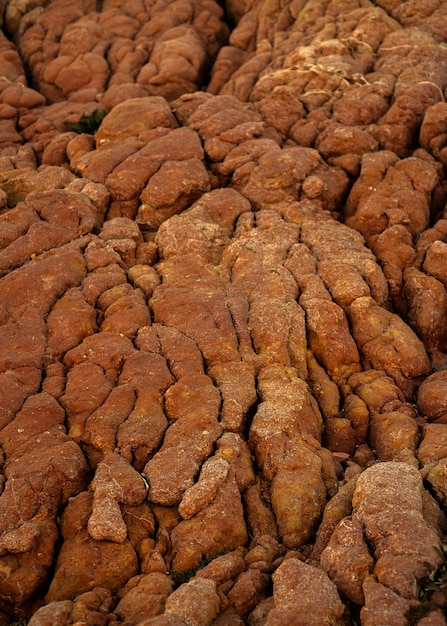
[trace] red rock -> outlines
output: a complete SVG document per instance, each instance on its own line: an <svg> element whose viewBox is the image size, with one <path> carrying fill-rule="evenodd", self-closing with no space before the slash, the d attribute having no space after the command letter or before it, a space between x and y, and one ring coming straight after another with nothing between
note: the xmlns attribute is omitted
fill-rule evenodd
<svg viewBox="0 0 447 626"><path fill-rule="evenodd" d="M413 579L423 577L428 562L433 570L438 562L439 556L433 548L440 541L433 529L428 526L423 516L422 499L423 488L419 472L406 463L377 463L359 477L353 499L354 514L353 519L361 522L365 527L365 537L374 550L375 564L374 571L379 582L386 585L405 598L414 598ZM380 485L380 490L372 491L372 484ZM384 532L385 527L394 528L394 533ZM410 537L404 528L411 529Z"/></svg>
<svg viewBox="0 0 447 626"><path fill-rule="evenodd" d="M173 129L177 127L176 121L165 99L161 97L151 97L149 98L130 98L117 105L103 120L95 138L97 147L109 142L116 142L131 137L137 140L144 141L151 138L151 130L163 128Z"/></svg>
<svg viewBox="0 0 447 626"><path fill-rule="evenodd" d="M239 488L242 493L255 482L255 476L252 457L249 447L242 438L238 434L230 432L226 432L217 440L217 451L216 456L230 463L234 469L235 473L235 479Z"/></svg>
<svg viewBox="0 0 447 626"><path fill-rule="evenodd" d="M54 306L47 319L47 327L49 335L46 351L46 359L52 361L62 356L81 342L84 337L91 335L97 330L95 310L84 299L80 290L74 288L67 291L61 299Z"/></svg>
<svg viewBox="0 0 447 626"><path fill-rule="evenodd" d="M416 581L440 565L435 550L445 534L446 470L443 375L447 353L444 328L446 219L444 94L447 86L444 7L429 3L309 1L299 7L262 0L250 6L231 2L225 9L210 1L145 3L138 0L70 3L10 2L4 8L0 90L0 440L0 623L23 619L54 624L224 624L328 623L407 624L406 610L420 610ZM76 134L67 124L97 111L107 113L94 134ZM419 623L445 623L441 610L434 610ZM442 590L430 598L445 606ZM191 581L172 591L181 576Z"/></svg>
<svg viewBox="0 0 447 626"><path fill-rule="evenodd" d="M74 195L70 198L70 193L63 194L54 190L66 188L74 180L74 176L67 170L57 167L43 165L37 171L33 168L26 168L13 170L3 175L2 188L6 193L8 206L13 207L19 202L25 200L30 192L42 192L36 196L31 196L35 200L30 202L30 210L35 212L42 218L54 223L53 228L57 225L58 217L57 213L52 212L51 208L46 207L43 198L48 199L53 193L55 202L60 201L64 196L67 201L71 200L70 205L59 218L64 217L69 223L73 218L77 211L84 214L84 222L88 223L86 207L76 207ZM11 217L4 216L7 225L9 219L14 222L17 218L14 210ZM79 204L86 199L82 197L79 200ZM73 213L70 221L70 213Z"/></svg>
<svg viewBox="0 0 447 626"><path fill-rule="evenodd" d="M430 372L430 364L424 346L412 330L396 315L378 306L371 298L359 298L350 306L349 315L354 337L358 343L360 351L370 366L376 369L382 369L392 378L410 399L418 377L426 375ZM394 365L390 368L387 362L390 356ZM378 349L381 342L383 349ZM394 355L399 355L396 360Z"/></svg>
<svg viewBox="0 0 447 626"><path fill-rule="evenodd" d="M360 360L357 348L349 330L348 322L342 309L336 304L307 294L307 290L304 290L299 302L305 310L308 327L308 337L309 347L335 381L342 380L358 369Z"/></svg>
<svg viewBox="0 0 447 626"><path fill-rule="evenodd" d="M96 587L105 587L113 592L123 587L129 579L137 573L138 563L134 549L128 540L121 543L96 541L89 536L85 528L88 519L91 513L92 500L90 496L84 492L72 500L66 508L62 522L64 542L60 550L53 579L46 597L47 602L59 601L66 599L73 599L80 594L92 590Z"/></svg>
<svg viewBox="0 0 447 626"><path fill-rule="evenodd" d="M197 157L176 162L167 160L151 178L141 195L142 204L138 212L137 219L139 223L144 224L155 230L165 219L182 210L204 193L210 190L209 176L202 162Z"/></svg>
<svg viewBox="0 0 447 626"><path fill-rule="evenodd" d="M307 386L301 379L297 377L294 371L279 367L272 366L263 370L259 378L260 389L263 402L259 404L250 429L249 445L256 453L258 461L262 467L269 456L275 448L280 455L282 450L270 445L269 436L278 436L287 435L286 440L300 435L305 438L308 434L310 440L318 441L321 437L322 420L317 406L310 394ZM264 470L268 475L272 471L267 464Z"/></svg>
<svg viewBox="0 0 447 626"><path fill-rule="evenodd" d="M340 394L337 385L333 382L324 369L317 361L315 357L309 349L307 352L307 364L309 383L312 394L317 401L321 412L326 420L339 418L340 410Z"/></svg>
<svg viewBox="0 0 447 626"><path fill-rule="evenodd" d="M427 108L421 125L420 134L420 141L422 146L443 162L446 156L444 148L444 138L446 131L446 108L444 102L438 102Z"/></svg>
<svg viewBox="0 0 447 626"><path fill-rule="evenodd" d="M223 397L221 421L226 430L242 434L246 426L247 421L246 417L250 409L254 404L256 400L255 382L252 370L249 366L242 362L228 362L230 363L217 364L210 369L209 373L218 387Z"/></svg>
<svg viewBox="0 0 447 626"><path fill-rule="evenodd" d="M194 277L195 272L188 279L189 285L170 286L168 276L162 285L155 291L150 303L154 314L155 321L170 326L174 326L184 334L196 341L206 362L210 365L221 362L238 360L237 339L228 308L222 283L216 276L215 272L205 269L206 280L201 276ZM196 282L202 293L200 298L189 290L192 281ZM213 289L212 296L209 296L211 285ZM188 266L183 264L184 269Z"/></svg>
<svg viewBox="0 0 447 626"><path fill-rule="evenodd" d="M403 626L408 622L405 615L409 609L411 605L409 601L395 593L390 589L376 581L371 577L364 583L365 601L365 605L362 609L362 621L368 626L375 626L385 622L391 626Z"/></svg>
<svg viewBox="0 0 447 626"><path fill-rule="evenodd" d="M97 102L91 102L90 99L87 103L81 102L68 102L62 101L46 106L36 106L32 109L26 109L19 118L18 126L25 141L30 143L37 154L40 158L54 138L62 132L68 132L67 121L78 122L82 116L89 116L96 110L101 110ZM30 97L35 97L33 91Z"/></svg>
<svg viewBox="0 0 447 626"><path fill-rule="evenodd" d="M187 515L192 514L191 519L184 519L173 529L171 536L174 559L172 565L172 569L177 572L189 569L196 566L201 561L202 557L209 557L223 552L227 552L245 543L248 539L239 489L234 476L234 471L226 461L215 459L221 465L226 465L228 472L225 477L221 475L220 484L212 486L203 470L196 485L190 488L191 492L186 491L182 500ZM198 504L201 495L203 501ZM187 501L195 499L194 506L192 502ZM189 510L185 507L189 503ZM183 515L181 507L179 512ZM215 524L218 518L219 524Z"/></svg>
<svg viewBox="0 0 447 626"><path fill-rule="evenodd" d="M253 536L256 537L265 535L271 537L278 538L278 530L274 514L266 501L263 499L260 485L256 484L246 490L244 494L244 508L247 519L247 524Z"/></svg>
<svg viewBox="0 0 447 626"><path fill-rule="evenodd" d="M355 520L348 517L340 521L331 537L328 545L322 552L320 561L322 567L336 584L338 589L351 601L361 606L366 602L362 586L364 581L374 567L374 560L368 551L368 547L363 536L363 530L361 524ZM348 557L355 564L353 568L348 568L344 570L338 564Z"/></svg>
<svg viewBox="0 0 447 626"><path fill-rule="evenodd" d="M353 514L339 523L321 556L321 564L344 594L352 601L364 606L360 612L365 623L378 624L383 622L400 624L405 622L405 615L417 594L412 581L422 576L423 566L419 556L423 551L432 562L431 567L435 567L434 562L438 556L433 547L437 542L437 532L424 517L423 492L419 471L401 463L378 463L362 473L358 479L353 499ZM398 530L401 524L406 528L420 526L417 536L421 544L415 548L411 532L411 538L402 530ZM369 490L375 480L381 489ZM405 516L411 518L411 522L403 522ZM421 574L415 573L421 566ZM376 578L371 577L369 573L374 573Z"/></svg>
<svg viewBox="0 0 447 626"><path fill-rule="evenodd" d="M417 445L419 441L419 433L417 424L414 418L406 413L397 411L389 412L373 417L371 424L370 443L378 458L382 461L402 461L413 464L417 467L415 456Z"/></svg>
<svg viewBox="0 0 447 626"><path fill-rule="evenodd" d="M22 107L31 108L45 104L45 97L37 91L26 86L22 81L18 80L11 81L9 80L2 80L1 98L1 102L16 108Z"/></svg>
<svg viewBox="0 0 447 626"><path fill-rule="evenodd" d="M436 240L431 243L426 251L426 254L424 259L423 268L424 272L432 276L445 285L446 278L445 273L446 249L445 242L441 240Z"/></svg>
<svg viewBox="0 0 447 626"><path fill-rule="evenodd" d="M179 506L179 512L184 519L189 519L206 507L215 499L217 492L223 484L227 478L230 466L228 462L220 458L212 458L204 462L202 466L198 482L193 485L185 491Z"/></svg>
<svg viewBox="0 0 447 626"><path fill-rule="evenodd" d="M74 601L68 600L54 601L37 610L30 621L36 626L44 626L49 621L53 624L62 626L68 622L84 621L88 624L95 624L102 626L108 623L114 624L113 618L111 623L107 615L114 605L114 601L109 590L103 588L95 588L94 590L81 594Z"/></svg>
<svg viewBox="0 0 447 626"><path fill-rule="evenodd" d="M170 595L166 602L165 616L170 617L174 617L184 622L187 620L197 624L199 626L207 626L211 625L218 613L220 604L218 596L215 589L215 583L208 579L196 577L189 582L181 586Z"/></svg>
<svg viewBox="0 0 447 626"><path fill-rule="evenodd" d="M355 487L357 476L348 479L346 483L340 487L337 493L330 499L325 507L322 520L316 535L316 540L312 550L311 558L311 562L317 564L320 560L321 554L326 547L333 534L337 524L352 513L352 498ZM326 569L324 565L321 566Z"/></svg>
<svg viewBox="0 0 447 626"><path fill-rule="evenodd" d="M412 268L405 271L404 278L403 295L409 304L408 311L408 320L412 327L423 340L431 359L433 366L437 368L445 361L443 355L446 350L446 335L445 318L443 314L447 307L446 293L443 284L433 277L424 274Z"/></svg>
<svg viewBox="0 0 447 626"><path fill-rule="evenodd" d="M274 587L273 594L275 607L268 614L266 625L271 626L278 624L288 624L299 623L305 625L309 625L325 623L330 624L340 624L344 610L344 606L340 599L336 587L323 571L306 564L295 558L289 558L283 562L273 576Z"/></svg>
<svg viewBox="0 0 447 626"><path fill-rule="evenodd" d="M315 223L311 221L303 223L302 236L303 243L311 250L318 260L318 272L336 302L344 309L349 300L354 297L360 297L364 289L363 281L366 282L373 297L382 306L386 304L388 297L388 287L384 276L377 264L373 254L365 245L364 239L357 233L336 222L323 220ZM340 280L340 275L337 271L337 263L349 266L343 268L343 275L351 276L349 283ZM356 269L355 279L352 267ZM359 280L359 275L363 280Z"/></svg>
<svg viewBox="0 0 447 626"><path fill-rule="evenodd" d="M274 607L274 602L273 595L259 603L255 609L251 613L249 617L249 622L250 626L262 626L266 623L267 617L269 613Z"/></svg>
<svg viewBox="0 0 447 626"><path fill-rule="evenodd" d="M93 539L113 541L121 543L127 539L127 529L120 510L119 503L133 505L140 505L146 497L146 487L140 475L118 454L110 453L105 456L103 460L98 466L91 485L94 495L92 513L87 526L89 534Z"/></svg>
<svg viewBox="0 0 447 626"><path fill-rule="evenodd" d="M428 226L429 208L427 202L427 188L431 185L433 190L437 176L432 163L414 157L400 161L395 161L394 167L389 167L384 176L379 173L384 168L386 160L395 159L394 154L385 152L371 158L369 154L364 158L365 178L369 184L368 190L359 201L354 215L348 219L346 223L360 231L366 238L381 233L388 227L398 224L403 224L413 236ZM414 168L418 162L421 167L421 171L425 171L425 176L419 177ZM375 170L375 181L371 181L368 170L374 164ZM361 173L359 185L363 183ZM352 210L350 205L347 210Z"/></svg>
<svg viewBox="0 0 447 626"><path fill-rule="evenodd" d="M207 578L214 581L218 586L230 579L233 579L245 570L244 553L245 551L242 547L237 550L215 558L208 564L198 571L196 575L199 577Z"/></svg>
<svg viewBox="0 0 447 626"><path fill-rule="evenodd" d="M228 593L228 597L237 612L244 615L249 613L268 595L270 579L267 574L263 573L257 569L252 568L247 571L240 574L236 580L234 585Z"/></svg>
<svg viewBox="0 0 447 626"><path fill-rule="evenodd" d="M154 616L163 614L165 608L166 600L172 592L172 581L164 574L154 572L150 574L137 576L129 580L123 589L119 592L120 600L114 611L121 619L137 623Z"/></svg>
<svg viewBox="0 0 447 626"><path fill-rule="evenodd" d="M64 360L67 366L71 367L85 363L95 363L102 367L105 372L109 370L117 370L121 368L124 363L125 357L130 356L135 350L132 343L128 338L113 332L102 332L104 333L86 337L82 343L66 353Z"/></svg>
<svg viewBox="0 0 447 626"><path fill-rule="evenodd" d="M159 452L149 461L150 465L144 468L144 474L148 480L150 485L150 497L152 502L167 506L171 506L179 502L185 490L194 484L194 477L197 473L199 467L196 461L190 458L185 450L177 446L173 446ZM170 475L165 476L164 469L167 467L171 468Z"/></svg>
<svg viewBox="0 0 447 626"><path fill-rule="evenodd" d="M280 535L285 546L292 549L300 547L312 540L316 528L320 521L323 509L326 502L326 490L321 474L321 461L319 457L308 444L299 437L294 437L282 450L283 458L276 451L276 455L280 458L276 461L276 472L271 483L271 503L278 525Z"/></svg>
<svg viewBox="0 0 447 626"><path fill-rule="evenodd" d="M217 51L217 47L227 34L220 7L212 3L198 10L198 16L189 7L180 16L168 5L149 13L145 7L128 12L122 7L103 7L101 13L94 13L92 4L87 3L78 14L68 7L49 7L38 16L34 28L27 29L21 43L22 52L27 59L39 88L52 102L61 100L64 96L79 100L93 100L102 92L110 76L112 84L139 84L144 86L147 93L164 95L172 99L184 91L194 91L206 65ZM57 37L53 37L52 46L45 56L36 54L36 43L42 44L48 29L57 30ZM20 22L20 14L10 20L14 23ZM148 36L156 45L147 45ZM186 55L185 46L193 47Z"/></svg>
<svg viewBox="0 0 447 626"><path fill-rule="evenodd" d="M444 423L445 421L444 415L446 411L444 396L444 387L446 383L446 373L442 371L430 375L423 381L418 390L418 396L417 400L418 410L430 421L434 421Z"/></svg>
<svg viewBox="0 0 447 626"><path fill-rule="evenodd" d="M2 534L1 559L10 573L2 581L2 598L17 603L25 601L45 582L47 571L52 562L57 534L55 520L59 507L84 487L87 471L85 460L78 446L65 434L63 426L63 411L54 399L44 393L28 397L14 420L1 431L1 445L7 456L7 461L3 470L6 478L5 488L0 497L1 505L0 525ZM19 492L23 498L19 509L13 504ZM29 450L33 450L33 464L28 460Z"/></svg>
<svg viewBox="0 0 447 626"><path fill-rule="evenodd" d="M423 438L418 449L418 457L424 466L433 464L447 456L446 440L447 428L444 423L432 423L423 425Z"/></svg>

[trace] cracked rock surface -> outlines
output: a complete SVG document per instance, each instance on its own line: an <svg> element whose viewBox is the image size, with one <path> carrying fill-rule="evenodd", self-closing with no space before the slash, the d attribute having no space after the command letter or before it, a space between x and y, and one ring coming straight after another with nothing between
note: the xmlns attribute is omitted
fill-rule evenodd
<svg viewBox="0 0 447 626"><path fill-rule="evenodd" d="M0 472L0 626L120 626L447 626L447 185L447 4L439 0L295 0L227 0L4 0L0 2Z"/></svg>

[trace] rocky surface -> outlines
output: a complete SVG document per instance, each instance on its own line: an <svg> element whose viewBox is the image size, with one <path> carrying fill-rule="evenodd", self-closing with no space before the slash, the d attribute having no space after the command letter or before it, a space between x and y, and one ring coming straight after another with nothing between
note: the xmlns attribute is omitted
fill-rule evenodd
<svg viewBox="0 0 447 626"><path fill-rule="evenodd" d="M447 372L447 5L441 1L302 0L298 2L186 0L78 0L7 0L0 3L2 27L0 45L0 624L119 626L321 626L446 626L447 598Z"/></svg>

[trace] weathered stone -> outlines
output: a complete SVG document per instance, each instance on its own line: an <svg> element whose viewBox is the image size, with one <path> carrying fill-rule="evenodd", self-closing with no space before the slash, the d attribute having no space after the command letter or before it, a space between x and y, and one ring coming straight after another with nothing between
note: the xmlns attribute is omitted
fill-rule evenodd
<svg viewBox="0 0 447 626"><path fill-rule="evenodd" d="M162 614L165 608L166 600L172 592L172 582L166 574L156 573L153 573L145 575L141 575L131 579L119 593L120 600L114 611L121 619L138 623L150 617Z"/></svg>
<svg viewBox="0 0 447 626"><path fill-rule="evenodd" d="M0 624L28 619L33 624L108 626L119 624L254 626L319 623L405 624L428 606L433 608L419 624L445 624L445 592L424 589L424 576L439 577L440 549L447 526L445 517L447 458L444 376L447 367L446 152L447 29L444 3L331 1L229 3L223 8L211 0L45 2L41 0L0 0L0 66L0 438ZM440 609L419 601L419 590Z"/></svg>
<svg viewBox="0 0 447 626"><path fill-rule="evenodd" d="M173 565L173 571L181 571L189 569L198 565L203 557L209 557L235 549L238 545L244 545L248 538L239 489L234 476L234 471L231 466L222 468L229 473L224 477L220 476L220 485L210 485L205 473L201 473L199 481L195 490L196 508L199 504L199 496L202 496L202 508L197 510L190 519L184 519L172 530L171 537L174 556ZM227 462L220 460L219 465L229 466ZM190 506L188 513L193 513L194 509ZM185 504L190 500L185 492L186 499ZM214 523L217 518L220 524Z"/></svg>
<svg viewBox="0 0 447 626"><path fill-rule="evenodd" d="M119 543L112 541L97 541L89 536L85 526L91 514L92 499L82 492L78 497L71 500L64 513L63 528L64 541L59 553L54 575L46 597L48 602L72 599L84 592L90 591L97 587L105 587L115 593L124 586L131 577L135 576L138 570L138 560L133 547L129 541L125 540Z"/></svg>
<svg viewBox="0 0 447 626"><path fill-rule="evenodd" d="M344 611L344 606L339 597L336 586L323 571L294 558L285 559L273 576L274 587L273 594L275 607L269 612L266 623L267 626L298 623L309 626L324 623L335 625L339 624Z"/></svg>

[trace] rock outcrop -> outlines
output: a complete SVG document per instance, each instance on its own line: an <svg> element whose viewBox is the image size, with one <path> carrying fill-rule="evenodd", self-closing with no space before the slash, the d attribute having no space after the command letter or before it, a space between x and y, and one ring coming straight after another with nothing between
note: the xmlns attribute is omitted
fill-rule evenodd
<svg viewBox="0 0 447 626"><path fill-rule="evenodd" d="M446 625L447 601L447 373L447 12L445 3L383 0L304 0L299 2L186 0L78 0L0 0L2 31L0 39L0 624L127 626L320 626Z"/></svg>

